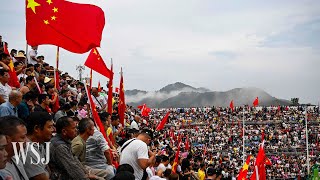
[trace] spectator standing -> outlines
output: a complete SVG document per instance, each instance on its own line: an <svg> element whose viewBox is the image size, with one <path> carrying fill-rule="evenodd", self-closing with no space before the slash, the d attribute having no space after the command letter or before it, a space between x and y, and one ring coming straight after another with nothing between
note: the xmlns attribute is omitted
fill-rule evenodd
<svg viewBox="0 0 320 180"><path fill-rule="evenodd" d="M0 70L0 104L1 104L9 100L9 95L12 90L12 88L8 85L9 75L7 70L1 69Z"/></svg>

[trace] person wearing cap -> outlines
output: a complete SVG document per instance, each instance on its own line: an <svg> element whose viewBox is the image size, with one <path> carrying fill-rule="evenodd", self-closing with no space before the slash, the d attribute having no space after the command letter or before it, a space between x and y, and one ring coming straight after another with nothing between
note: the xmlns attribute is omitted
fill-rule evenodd
<svg viewBox="0 0 320 180"><path fill-rule="evenodd" d="M26 58L23 52L19 51L16 55L16 53L13 55L10 56L14 57L13 60L15 62L24 62Z"/></svg>
<svg viewBox="0 0 320 180"><path fill-rule="evenodd" d="M131 139L127 141L123 144L121 148L120 165L124 164L128 164L132 166L134 170L134 175L136 180L140 180L144 178L143 177L147 178L147 173L145 172L146 168L150 166L151 164L155 163L155 155L152 151L148 150L148 146L151 142L153 136L151 131L149 130L144 130L136 137L138 138Z"/></svg>

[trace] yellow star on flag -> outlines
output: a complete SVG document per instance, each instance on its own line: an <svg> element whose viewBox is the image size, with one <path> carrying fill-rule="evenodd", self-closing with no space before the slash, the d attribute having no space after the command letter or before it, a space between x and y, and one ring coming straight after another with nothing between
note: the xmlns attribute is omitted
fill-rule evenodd
<svg viewBox="0 0 320 180"><path fill-rule="evenodd" d="M40 4L36 2L34 1L36 0L28 0L27 8L31 8L34 13L36 14L36 7L39 6L40 6Z"/></svg>
<svg viewBox="0 0 320 180"><path fill-rule="evenodd" d="M58 8L54 7L52 10L54 11L52 12L56 12L54 13L58 12Z"/></svg>
<svg viewBox="0 0 320 180"><path fill-rule="evenodd" d="M93 53L97 55L97 52L95 48L93 52Z"/></svg>
<svg viewBox="0 0 320 180"><path fill-rule="evenodd" d="M49 21L48 20L44 20L44 22L47 26L49 23Z"/></svg>
<svg viewBox="0 0 320 180"><path fill-rule="evenodd" d="M56 18L57 17L53 16L52 15L51 20L56 20Z"/></svg>
<svg viewBox="0 0 320 180"><path fill-rule="evenodd" d="M47 0L46 2L50 5L52 2L52 0Z"/></svg>
<svg viewBox="0 0 320 180"><path fill-rule="evenodd" d="M243 167L243 170L241 171L248 170L248 166L249 167L247 163L245 163Z"/></svg>

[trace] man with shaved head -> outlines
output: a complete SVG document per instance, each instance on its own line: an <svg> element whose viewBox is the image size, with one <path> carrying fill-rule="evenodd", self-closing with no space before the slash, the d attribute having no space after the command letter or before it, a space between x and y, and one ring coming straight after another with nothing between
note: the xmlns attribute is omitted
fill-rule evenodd
<svg viewBox="0 0 320 180"><path fill-rule="evenodd" d="M17 106L21 103L22 99L22 95L21 92L14 90L12 90L9 95L9 101L6 102L0 105L0 117L8 116L12 115L13 116L19 117L18 116Z"/></svg>

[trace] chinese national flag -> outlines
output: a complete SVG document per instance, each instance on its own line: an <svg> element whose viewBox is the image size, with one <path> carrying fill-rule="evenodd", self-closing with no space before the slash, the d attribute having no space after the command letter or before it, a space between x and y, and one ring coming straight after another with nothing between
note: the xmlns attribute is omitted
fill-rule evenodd
<svg viewBox="0 0 320 180"><path fill-rule="evenodd" d="M8 50L8 48L4 42L4 53L10 56L10 63L8 65L9 69L8 73L10 77L8 83L9 86L13 87L20 88L20 84L18 78L16 74L16 71L15 71L12 59Z"/></svg>
<svg viewBox="0 0 320 180"><path fill-rule="evenodd" d="M266 157L265 160L265 165L271 166L272 164L271 160L270 159Z"/></svg>
<svg viewBox="0 0 320 180"><path fill-rule="evenodd" d="M87 88L87 93L89 100L92 113L93 118L95 122L99 128L100 131L103 135L106 140L107 140L106 132L104 128L104 126L101 121L97 111L90 92L90 88L87 87L86 90Z"/></svg>
<svg viewBox="0 0 320 180"><path fill-rule="evenodd" d="M148 107L146 106L148 105L144 104L137 107L141 110L141 115L147 117L149 116L149 112L152 110Z"/></svg>
<svg viewBox="0 0 320 180"><path fill-rule="evenodd" d="M26 0L26 35L27 43L32 46L46 44L50 44L58 46L75 53L84 53L95 47L99 47L102 36L102 32L105 24L105 19L103 10L96 6L88 4L81 4L69 2L65 0Z"/></svg>
<svg viewBox="0 0 320 180"><path fill-rule="evenodd" d="M263 142L259 149L258 156L257 154L255 165L255 169L250 179L253 180L259 179L260 180L266 180L266 176L265 165L266 161L265 160L266 157L263 145L264 144Z"/></svg>
<svg viewBox="0 0 320 180"><path fill-rule="evenodd" d="M123 82L123 78L122 69L121 71L120 86L119 101L118 108L118 112L120 120L120 122L124 128L124 119L126 108L125 100L124 87Z"/></svg>
<svg viewBox="0 0 320 180"><path fill-rule="evenodd" d="M185 149L188 151L190 149L189 140L188 136L187 135L185 145Z"/></svg>
<svg viewBox="0 0 320 180"><path fill-rule="evenodd" d="M178 165L180 150L181 140L179 140L178 147L178 149L177 149L173 165L172 166L172 172L175 173L176 173Z"/></svg>
<svg viewBox="0 0 320 180"><path fill-rule="evenodd" d="M250 154L247 158L246 162L245 163L241 169L240 168L240 172L237 178L237 180L239 180L248 179L246 178L247 176L248 170L250 162L251 157Z"/></svg>
<svg viewBox="0 0 320 180"><path fill-rule="evenodd" d="M259 105L259 101L257 96L256 98L253 102L253 106L255 107Z"/></svg>
<svg viewBox="0 0 320 180"><path fill-rule="evenodd" d="M98 83L98 88L97 86L98 90L97 88L98 92L101 92L101 89L100 80Z"/></svg>
<svg viewBox="0 0 320 180"><path fill-rule="evenodd" d="M230 107L232 110L233 112L234 110L234 104L233 99L230 103Z"/></svg>
<svg viewBox="0 0 320 180"><path fill-rule="evenodd" d="M113 96L113 66L111 63L111 75L110 80L108 86L108 103L107 101L108 107L108 111L111 115L113 111L113 102L112 104Z"/></svg>
<svg viewBox="0 0 320 180"><path fill-rule="evenodd" d="M167 112L167 113L164 118L163 118L158 126L157 125L156 131L159 131L163 129L168 119L170 112Z"/></svg>
<svg viewBox="0 0 320 180"><path fill-rule="evenodd" d="M95 48L93 48L90 52L90 53L84 65L99 73L104 76L110 79L113 74L113 72L107 68L107 67L99 53L97 49Z"/></svg>

